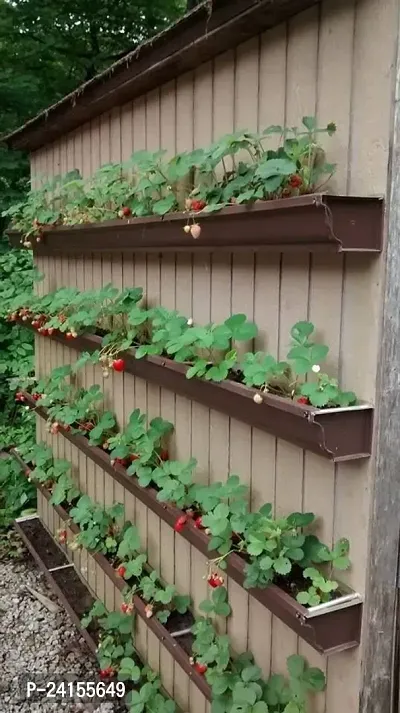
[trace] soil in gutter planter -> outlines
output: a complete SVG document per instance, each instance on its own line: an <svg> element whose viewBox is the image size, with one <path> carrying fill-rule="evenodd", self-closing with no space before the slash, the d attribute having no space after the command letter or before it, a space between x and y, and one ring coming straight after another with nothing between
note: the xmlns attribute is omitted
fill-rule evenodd
<svg viewBox="0 0 400 713"><path fill-rule="evenodd" d="M38 518L30 518L19 523L20 527L30 542L35 542L35 547L39 554L45 568L50 569L64 565L69 562L66 557L43 526Z"/></svg>
<svg viewBox="0 0 400 713"><path fill-rule="evenodd" d="M90 626L87 630L81 626L80 621L82 614L92 607L94 599L80 578L73 566L51 572L52 567L46 565L46 556L48 549L52 546L59 550L63 560L59 566L70 564L64 553L59 548L38 517L27 520L15 520L14 525L39 567L44 573L50 586L57 596L60 602L85 640L92 653L96 653L98 638L98 631L95 625ZM35 522L35 528L27 527L29 522Z"/></svg>
<svg viewBox="0 0 400 713"><path fill-rule="evenodd" d="M362 599L357 593L350 591L350 599L343 599L349 595L347 588L343 586L343 594L327 605L321 605L320 613L311 612L276 584L272 584L265 588L253 588L246 591L319 652L328 655L358 646L360 642L362 615ZM138 484L136 479L127 475L125 469L119 465L112 466L108 455L100 448L89 446L87 439L79 435L74 435L61 429L60 433L112 476L124 487L137 497L150 509L172 527L182 512L176 507L157 501L157 491L153 488L143 488ZM190 520L180 534L209 560L216 557L217 553L208 551L209 538L203 531L196 529ZM244 588L244 570L246 562L243 557L233 552L226 560L227 566L226 574ZM46 418L46 410L38 406L26 392L27 403L35 407L41 418ZM114 577L116 576L111 566L107 563Z"/></svg>
<svg viewBox="0 0 400 713"><path fill-rule="evenodd" d="M298 404L289 399L264 393L262 404L257 404L252 400L256 390L239 383L229 380L217 383L195 378L186 379L187 366L164 357L158 356L136 359L133 348L121 354L125 362L125 371L145 380L165 388L271 434L335 462L342 462L371 456L374 409L371 405L363 403L357 406L324 410ZM61 333L55 333L49 338L78 351L95 351L101 347L101 337L94 335L81 335L72 340L67 340ZM19 322L29 328L29 323Z"/></svg>
<svg viewBox="0 0 400 713"><path fill-rule="evenodd" d="M199 213L197 219L202 228L201 237L195 240L183 232L183 227L188 223L188 215L184 213L171 213L162 217L152 216L72 226L58 226L54 228L45 228L39 244L34 243L34 252L40 255L109 253L162 252L224 252L272 250L281 252L292 251L364 252L379 253L382 248L383 199L320 194L311 194L289 198L271 200L249 205L227 207L216 213ZM8 234L14 247L20 247L21 234L11 230Z"/></svg>

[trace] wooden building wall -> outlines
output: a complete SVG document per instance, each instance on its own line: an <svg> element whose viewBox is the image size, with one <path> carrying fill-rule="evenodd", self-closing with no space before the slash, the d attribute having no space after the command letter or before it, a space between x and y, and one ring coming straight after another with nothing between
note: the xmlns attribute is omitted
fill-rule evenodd
<svg viewBox="0 0 400 713"><path fill-rule="evenodd" d="M320 126L335 120L338 134L325 141L329 159L339 164L331 187L336 192L365 195L383 194L386 190L391 102L391 68L394 52L395 0L327 0L302 14L143 97L102 116L32 155L33 177L61 173L76 167L86 176L105 163L128 158L133 150L166 148L170 154L206 144L235 128L261 129L272 123L299 124L303 115L316 115ZM376 375L382 263L379 259L361 255L248 255L138 255L130 258L112 257L41 259L38 264L45 277L38 289L45 291L67 284L89 289L111 281L118 286L143 286L149 303L178 309L200 323L225 319L230 313L243 311L261 327L257 347L285 356L291 327L299 319L310 319L317 325L319 336L330 346L329 371L365 400L373 401ZM84 377L86 384L100 383L122 426L135 406L154 416L160 414L175 423L172 452L178 459L194 455L198 460L197 478L204 482L227 478L228 473L238 473L250 487L253 506L272 501L278 511L311 510L319 515L319 534L329 544L343 535L351 540L352 569L345 577L354 589L364 592L368 543L368 521L372 473L369 461L335 465L321 458L196 403L127 374L115 374L103 382L100 368L89 368ZM228 621L228 632L237 653L250 648L264 672L284 670L286 657L297 651L328 672L327 688L315 704L313 713L357 713L361 648L323 659L231 580L228 586L233 615ZM51 437L52 447L75 464L82 489L103 502L125 501L126 515L137 523L151 564L183 593L191 593L196 606L206 595L205 558L61 437ZM204 713L209 709L203 697L140 621L137 644L154 668L160 670L165 686L185 711ZM74 351L37 339L37 362L40 373L76 358ZM118 597L89 557L75 555L92 588L111 606L118 605ZM59 526L43 502L40 509L51 530ZM39 422L39 436L50 441Z"/></svg>

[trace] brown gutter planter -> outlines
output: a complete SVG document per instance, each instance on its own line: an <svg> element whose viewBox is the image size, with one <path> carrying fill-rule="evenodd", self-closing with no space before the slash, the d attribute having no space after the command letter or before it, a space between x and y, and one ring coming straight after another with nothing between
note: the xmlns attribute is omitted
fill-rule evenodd
<svg viewBox="0 0 400 713"><path fill-rule="evenodd" d="M201 237L196 240L182 230L188 219L187 213L172 213L160 218L155 216L72 226L60 226L45 229L42 241L38 244L34 242L34 254L41 255L111 253L160 252L225 252L256 250L292 251L365 252L376 253L382 250L383 198L376 198L312 194L284 199L276 199L247 206L243 205L226 207L217 213L199 213L197 219L202 228ZM20 247L21 235L15 231L9 231L12 246Z"/></svg>
<svg viewBox="0 0 400 713"><path fill-rule="evenodd" d="M357 646L360 642L362 611L362 599L360 595L341 585L340 589L344 595L328 603L307 609L274 584L264 589L254 588L246 591L319 652L328 655ZM172 527L183 512L175 507L157 500L157 491L152 488L144 488L119 465L112 466L109 456L100 448L90 446L86 438L79 435L74 435L61 429L62 435L83 452L164 521ZM189 521L180 534L208 559L212 559L218 555L208 549L209 537ZM245 562L238 554L232 554L227 559L227 575L243 587ZM25 393L26 401L42 418L46 418L46 410L38 406L29 395Z"/></svg>
<svg viewBox="0 0 400 713"><path fill-rule="evenodd" d="M334 462L339 462L369 457L371 453L374 409L371 405L365 403L347 408L323 409L302 405L288 399L264 393L262 404L257 404L252 400L256 390L239 383L228 381L217 383L204 380L186 378L187 366L164 357L152 356L137 360L134 355L134 349L122 353L127 372L223 413L251 426L272 434L304 449L313 452ZM101 338L93 335L81 335L75 339L69 341L60 333L55 333L49 338L80 351L94 352L101 347ZM20 322L29 328L29 323Z"/></svg>
<svg viewBox="0 0 400 713"><path fill-rule="evenodd" d="M49 543L54 546L55 542L42 523L37 515L34 515L23 518L19 518L14 521L14 527L19 534L41 570L45 575L50 587L57 596L61 604L66 611L93 654L96 654L97 646L96 642L87 630L82 627L80 618L68 600L67 595L63 590L60 574L64 572L67 567L69 568L68 581L68 590L71 591L72 584L75 596L81 592L86 604L86 608L90 608L94 601L87 588L81 580L73 566L68 560L60 548L60 556L63 555L63 562L59 567L52 569L48 569L43 560L35 544L35 538L31 538L26 530L26 523L33 521L37 521L37 526L41 528L41 535L40 540L48 539Z"/></svg>
<svg viewBox="0 0 400 713"><path fill-rule="evenodd" d="M145 610L146 604L138 595L133 596L134 609L167 650L208 700L212 699L211 689L202 675L198 673L190 663L188 655L178 642L165 627L155 616L148 618ZM103 554L99 553L94 553L89 551L89 553L102 569L107 577L111 580L116 588L122 592L126 585L125 580L118 576L112 566ZM75 536L80 533L80 528L71 520L68 512L61 505L51 505ZM16 451L13 448L10 452L18 461L23 468L24 473L28 477L30 469ZM48 502L51 498L51 493L39 483L32 481Z"/></svg>

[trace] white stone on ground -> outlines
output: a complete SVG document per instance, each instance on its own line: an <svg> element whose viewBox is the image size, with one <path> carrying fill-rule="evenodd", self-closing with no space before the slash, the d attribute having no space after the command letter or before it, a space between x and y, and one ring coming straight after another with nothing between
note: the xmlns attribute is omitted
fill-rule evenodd
<svg viewBox="0 0 400 713"><path fill-rule="evenodd" d="M25 561L14 561L0 562L0 713L51 713L57 711L68 713L116 713L126 709L119 702L82 702L77 699L53 700L42 698L34 700L26 700L26 681L38 674L48 681L55 680L98 681L98 666L94 656L89 652L83 640L62 608L57 614L52 613L29 594L24 585L28 584L52 599L57 601L48 588L43 574L39 571L28 555Z"/></svg>

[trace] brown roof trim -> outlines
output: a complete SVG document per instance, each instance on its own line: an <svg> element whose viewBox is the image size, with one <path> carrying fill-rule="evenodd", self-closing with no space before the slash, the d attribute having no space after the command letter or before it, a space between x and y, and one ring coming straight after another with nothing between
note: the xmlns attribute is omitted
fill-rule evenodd
<svg viewBox="0 0 400 713"><path fill-rule="evenodd" d="M206 0L202 4L166 30L144 43L88 82L47 109L15 131L4 137L5 142L12 148L33 151L50 142L116 106L121 105L195 68L225 51L232 48L315 4L320 0L219 0Z"/></svg>

